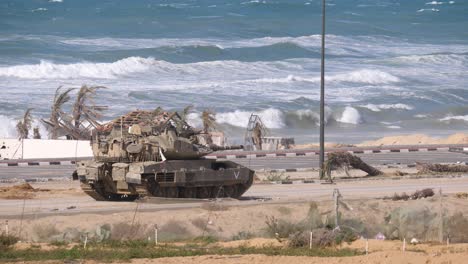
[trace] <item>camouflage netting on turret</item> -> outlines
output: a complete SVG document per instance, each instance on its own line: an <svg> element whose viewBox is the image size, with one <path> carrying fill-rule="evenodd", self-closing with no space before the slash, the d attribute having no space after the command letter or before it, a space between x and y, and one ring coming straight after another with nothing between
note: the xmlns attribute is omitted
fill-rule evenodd
<svg viewBox="0 0 468 264"><path fill-rule="evenodd" d="M198 136L202 132L193 128L176 112L166 112L159 108L153 111L143 110L138 110L132 111L105 124L94 130L92 139L93 151L95 156L98 160L119 162L126 161L159 161L164 160L164 153L173 154L178 152L191 153L192 156L199 156L201 152L209 150L206 147L199 144Z"/></svg>

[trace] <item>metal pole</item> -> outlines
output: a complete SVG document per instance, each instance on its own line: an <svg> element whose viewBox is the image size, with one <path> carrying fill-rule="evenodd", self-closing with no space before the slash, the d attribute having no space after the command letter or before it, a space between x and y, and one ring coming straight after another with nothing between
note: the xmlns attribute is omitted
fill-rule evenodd
<svg viewBox="0 0 468 264"><path fill-rule="evenodd" d="M320 175L320 179L323 179L325 175L324 167L323 165L325 160L324 153L325 155L324 144L325 141L324 136L325 129L324 128L325 122L324 117L325 119L325 101L324 103L325 97L325 92L324 88L325 82L324 78L325 64L325 0L322 0L322 27L321 50L321 79L320 102L320 155L319 159Z"/></svg>

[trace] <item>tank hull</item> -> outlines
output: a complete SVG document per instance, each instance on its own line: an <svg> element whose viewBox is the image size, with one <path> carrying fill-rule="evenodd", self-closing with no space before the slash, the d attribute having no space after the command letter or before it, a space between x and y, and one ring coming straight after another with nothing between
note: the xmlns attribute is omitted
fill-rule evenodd
<svg viewBox="0 0 468 264"><path fill-rule="evenodd" d="M83 191L94 199L100 201L130 201L144 197L189 198L196 198L205 199L226 197L239 198L249 189L253 182L254 171L230 161L222 161L206 159L196 160L168 160L161 162L152 161L125 163L102 161L83 161L78 163L76 174L80 180Z"/></svg>

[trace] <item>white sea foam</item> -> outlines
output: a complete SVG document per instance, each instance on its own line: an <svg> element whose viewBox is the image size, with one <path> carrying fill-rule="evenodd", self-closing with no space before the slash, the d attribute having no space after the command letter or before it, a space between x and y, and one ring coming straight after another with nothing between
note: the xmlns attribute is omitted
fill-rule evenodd
<svg viewBox="0 0 468 264"><path fill-rule="evenodd" d="M30 11L33 12L37 12L46 11L49 9L45 8L38 8Z"/></svg>
<svg viewBox="0 0 468 264"><path fill-rule="evenodd" d="M399 82L400 80L399 78L391 74L378 70L374 70L365 69L342 74L339 74L326 78L327 81L338 81L362 83L375 84L381 84Z"/></svg>
<svg viewBox="0 0 468 264"><path fill-rule="evenodd" d="M16 138L16 127L15 129L16 124L15 120L14 120L3 115L0 115L0 122L1 126L0 133L0 138Z"/></svg>
<svg viewBox="0 0 468 264"><path fill-rule="evenodd" d="M342 122L340 123L359 124L363 122L363 121L361 116L357 109L353 108L354 107L347 106L343 112L341 116L337 121Z"/></svg>
<svg viewBox="0 0 468 264"><path fill-rule="evenodd" d="M424 12L427 11L438 12L441 10L434 8L430 8L432 9L420 9L416 11L419 12Z"/></svg>
<svg viewBox="0 0 468 264"><path fill-rule="evenodd" d="M9 117L2 115L0 115L0 125L1 123L0 132L0 138L17 138L16 124L18 120L14 118ZM46 129L43 125L38 119L34 119L32 123L32 127L38 127L42 138L47 138L48 134ZM32 128L29 134L29 138L32 138L33 134L31 133L33 133Z"/></svg>
<svg viewBox="0 0 468 264"><path fill-rule="evenodd" d="M444 2L430 1L432 2L427 2L426 5L440 5L444 4Z"/></svg>
<svg viewBox="0 0 468 264"><path fill-rule="evenodd" d="M64 1L62 0L49 0L49 2L56 3L61 3Z"/></svg>
<svg viewBox="0 0 468 264"><path fill-rule="evenodd" d="M429 54L427 55L415 55L401 56L391 59L393 61L409 63L432 64L430 65L437 64L446 64L453 65L462 66L468 63L468 55L464 54Z"/></svg>
<svg viewBox="0 0 468 264"><path fill-rule="evenodd" d="M329 82L351 82L355 83L378 84L384 84L398 82L401 80L399 78L389 73L384 72L379 70L369 70L365 69L363 70L353 71L345 73L341 73L333 75L326 75L325 80ZM320 77L308 78L303 77L294 75L289 75L284 78L265 78L249 80L241 81L238 82L269 83L278 83L301 82L320 82Z"/></svg>
<svg viewBox="0 0 468 264"><path fill-rule="evenodd" d="M160 61L156 61L152 58L129 57L112 63L94 63L88 62L69 64L56 64L46 61L42 61L38 64L28 65L22 65L6 67L0 67L0 76L7 77L12 77L28 79L61 79L86 78L106 79L137 72L142 72L148 70L150 66L156 63L165 64ZM164 67L164 65L159 66Z"/></svg>
<svg viewBox="0 0 468 264"><path fill-rule="evenodd" d="M223 123L235 126L242 127L246 127L250 116L253 113L251 112L237 110L233 112L219 113L216 114L216 119L218 123ZM274 129L281 128L285 126L284 121L284 114L280 110L271 108L260 111L254 113L259 115L266 127Z"/></svg>
<svg viewBox="0 0 468 264"><path fill-rule="evenodd" d="M379 112L383 110L395 109L398 110L410 110L415 109L411 106L406 104L396 103L398 104L381 104L377 105L373 104L361 105L361 107L363 107L375 112Z"/></svg>
<svg viewBox="0 0 468 264"><path fill-rule="evenodd" d="M451 115L447 116L438 120L443 121L449 121L454 120L467 121L468 123L468 115L462 115L454 116Z"/></svg>

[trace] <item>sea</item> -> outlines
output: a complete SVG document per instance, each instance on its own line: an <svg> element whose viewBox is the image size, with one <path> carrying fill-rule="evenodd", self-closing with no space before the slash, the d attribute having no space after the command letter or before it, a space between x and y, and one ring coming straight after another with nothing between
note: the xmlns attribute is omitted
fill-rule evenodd
<svg viewBox="0 0 468 264"><path fill-rule="evenodd" d="M232 143L242 143L248 119L252 113L260 116L272 136L294 137L297 143L317 143L320 89L321 0L83 0L1 0L0 5L0 137L16 137L15 124L27 108L33 108L34 124L47 134L39 120L49 115L56 87L106 86L98 92L95 103L109 107L102 117L102 123L134 109L154 109L159 106L169 110L181 110L188 105L194 106L188 121L195 126L201 126L200 113L206 109L216 112L217 121ZM349 143L390 135L421 133L439 137L468 129L468 0L440 1L418 0L326 0L326 60L325 65L326 141ZM70 108L71 103L65 106L65 112Z"/></svg>

